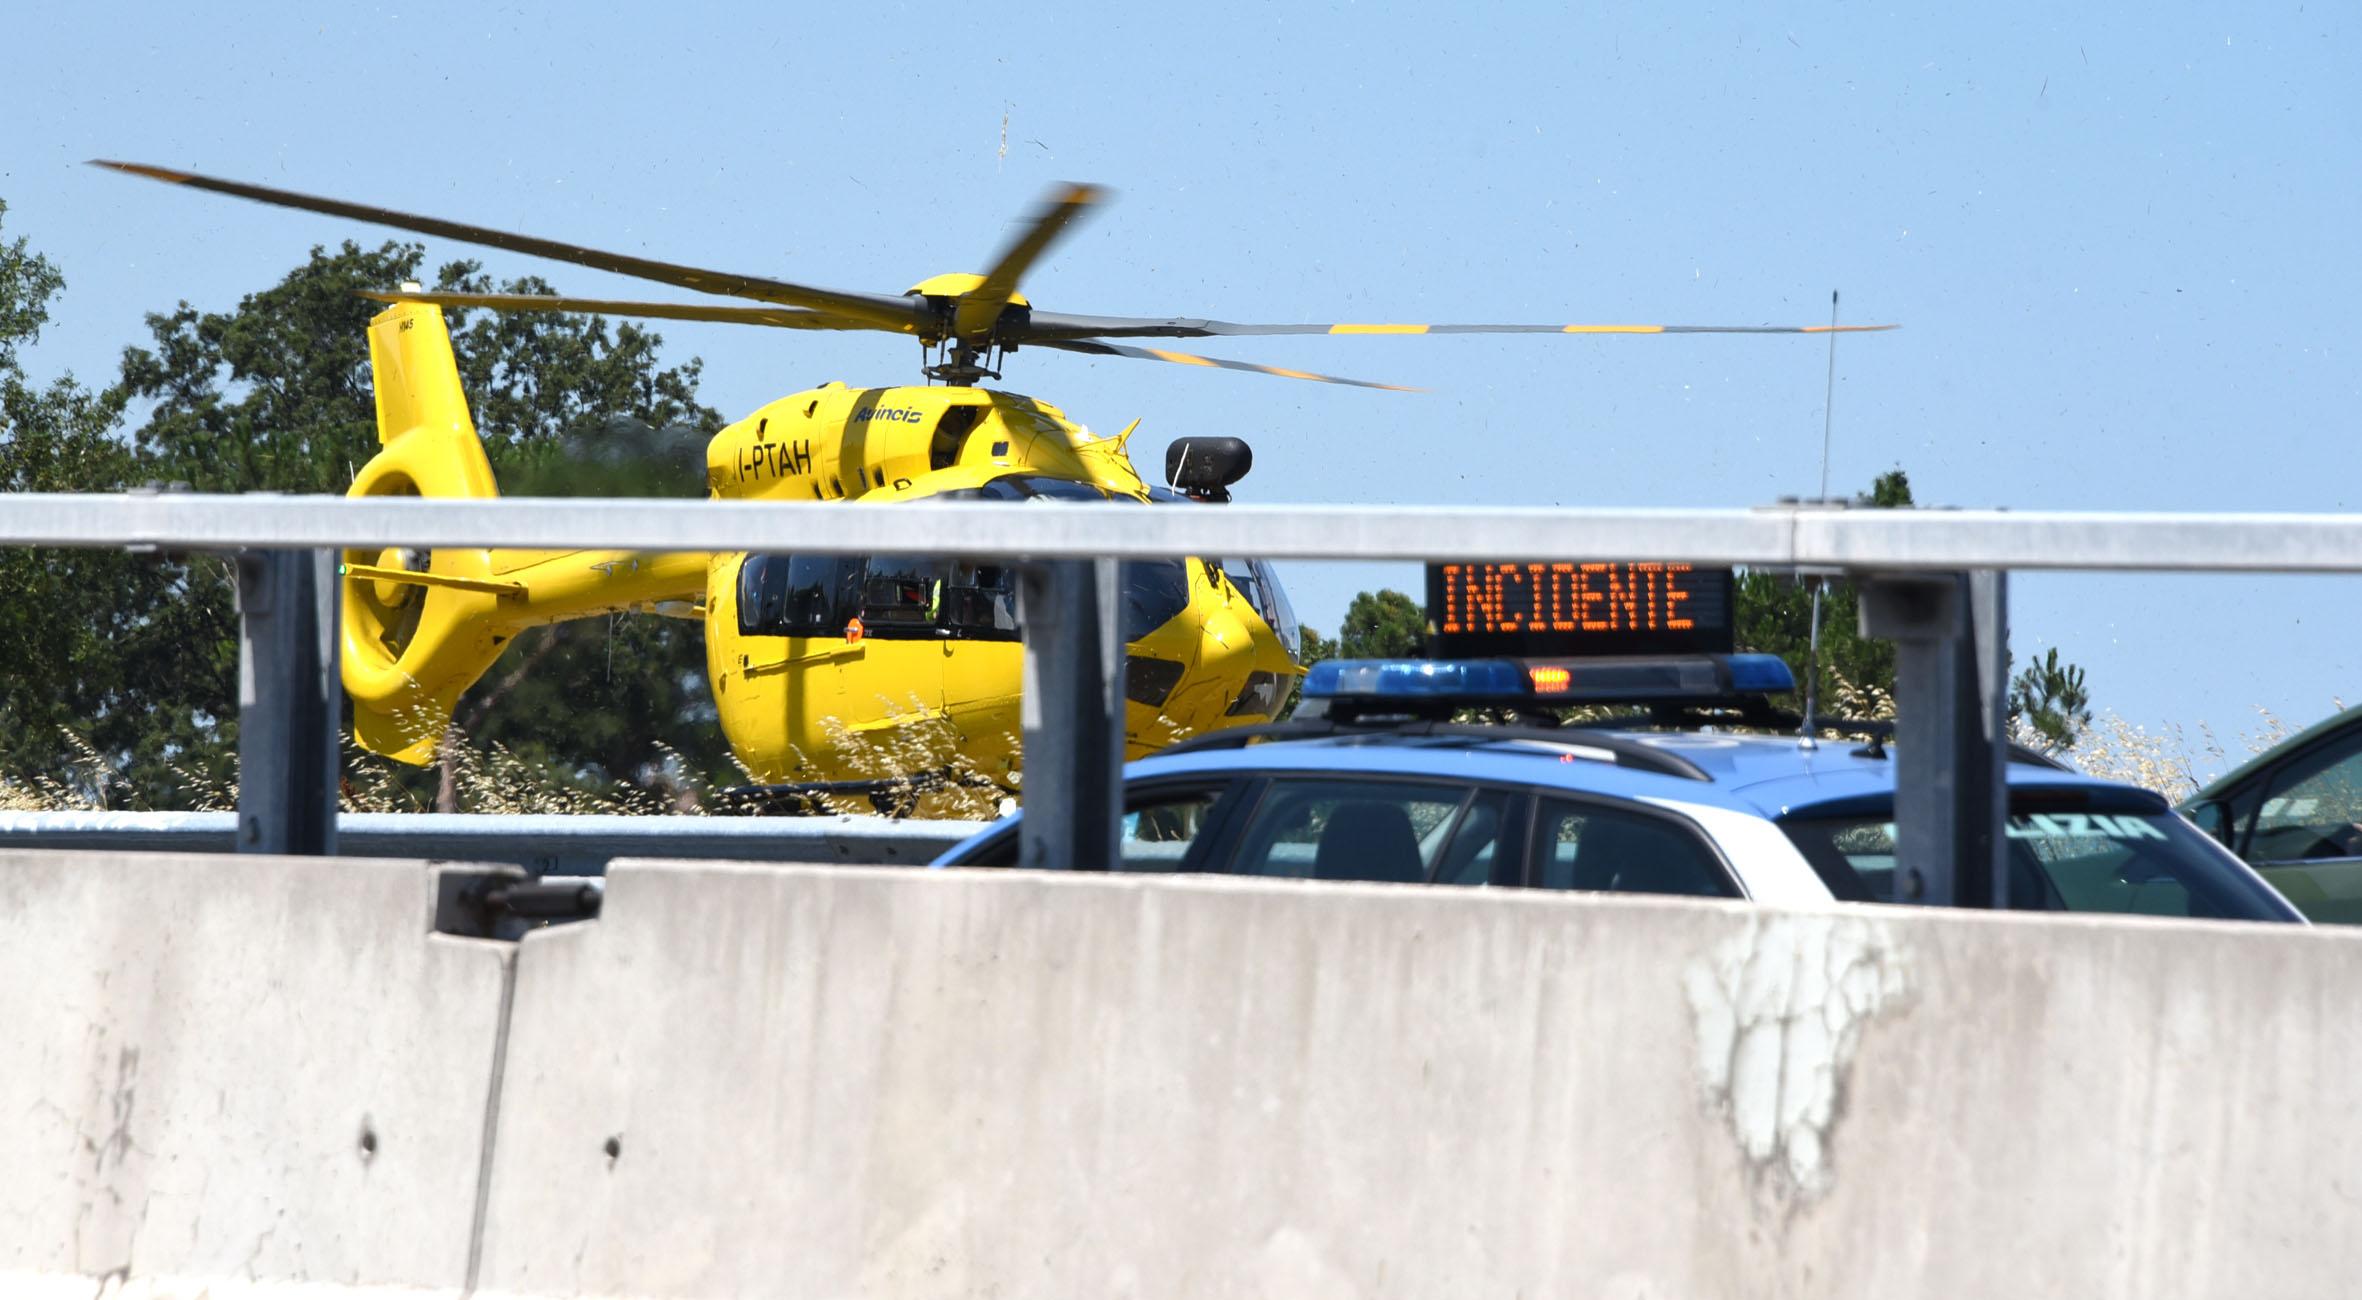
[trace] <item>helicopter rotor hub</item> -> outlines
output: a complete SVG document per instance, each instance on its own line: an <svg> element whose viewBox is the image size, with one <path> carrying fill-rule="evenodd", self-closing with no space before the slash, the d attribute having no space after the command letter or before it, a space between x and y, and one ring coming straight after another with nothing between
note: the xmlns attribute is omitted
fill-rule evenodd
<svg viewBox="0 0 2362 1300"><path fill-rule="evenodd" d="M998 380L1001 376L998 368L1001 346L988 340L980 343L949 341L925 346L922 373L930 379L953 386L972 386L984 379Z"/></svg>

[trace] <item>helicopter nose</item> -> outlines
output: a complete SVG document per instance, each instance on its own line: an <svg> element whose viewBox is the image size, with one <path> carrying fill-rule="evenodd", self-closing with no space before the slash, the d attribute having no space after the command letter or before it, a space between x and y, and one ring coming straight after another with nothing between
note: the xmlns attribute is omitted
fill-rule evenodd
<svg viewBox="0 0 2362 1300"><path fill-rule="evenodd" d="M1227 608L1214 611L1205 618L1202 631L1201 663L1210 665L1236 657L1250 655L1253 650L1252 636L1242 621Z"/></svg>

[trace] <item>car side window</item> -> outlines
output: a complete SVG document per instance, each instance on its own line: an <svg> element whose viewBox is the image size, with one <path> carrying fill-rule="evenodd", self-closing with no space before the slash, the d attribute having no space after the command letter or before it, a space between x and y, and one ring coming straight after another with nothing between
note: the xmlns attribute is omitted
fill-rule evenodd
<svg viewBox="0 0 2362 1300"><path fill-rule="evenodd" d="M1505 849L1512 826L1514 804L1510 793L1498 790L1480 790L1468 801L1430 872L1431 883L1460 885L1511 884L1517 883L1512 849Z"/></svg>
<svg viewBox="0 0 2362 1300"><path fill-rule="evenodd" d="M1237 874L1270 877L1398 883L1424 883L1444 856L1445 845L1474 792L1462 785L1374 780L1273 779L1239 836L1239 847L1230 869ZM1477 843L1473 855L1481 855L1483 844Z"/></svg>
<svg viewBox="0 0 2362 1300"><path fill-rule="evenodd" d="M2326 749L2288 764L2272 775L2248 842L2248 858L2259 863L2362 857L2362 733Z"/></svg>
<svg viewBox="0 0 2362 1300"><path fill-rule="evenodd" d="M1707 897L1740 897L1739 890L1696 834L1667 818L1595 804L1544 798L1538 807L1531 853L1531 881L1548 889L1666 894Z"/></svg>
<svg viewBox="0 0 2362 1300"><path fill-rule="evenodd" d="M1182 871L1194 865L1190 855L1216 823L1216 810L1232 784L1227 779L1208 784L1159 785L1127 794L1119 835L1117 871ZM1021 849L1020 827L1012 825L993 839L975 849L960 862L960 866L1009 868L1017 865Z"/></svg>
<svg viewBox="0 0 2362 1300"><path fill-rule="evenodd" d="M1164 789L1128 800L1120 831L1117 870L1128 872L1171 872L1184 870L1191 853L1214 822L1214 809L1226 789L1225 785L1206 788Z"/></svg>

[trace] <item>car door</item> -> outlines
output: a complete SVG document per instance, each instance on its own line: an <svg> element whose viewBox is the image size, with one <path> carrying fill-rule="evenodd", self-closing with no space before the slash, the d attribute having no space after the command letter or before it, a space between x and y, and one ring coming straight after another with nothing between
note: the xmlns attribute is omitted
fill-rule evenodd
<svg viewBox="0 0 2362 1300"><path fill-rule="evenodd" d="M1207 868L1246 876L1414 884L1515 884L1520 860L1516 848L1523 823L1524 796L1512 790L1448 780L1324 773L1273 775L1241 806L1252 805L1233 819Z"/></svg>
<svg viewBox="0 0 2362 1300"><path fill-rule="evenodd" d="M1696 829L1668 815L1600 800L1546 797L1537 800L1527 878L1534 887L1562 890L1645 893L1700 897L1740 898L1744 893L1719 856Z"/></svg>
<svg viewBox="0 0 2362 1300"><path fill-rule="evenodd" d="M2246 832L2242 855L2279 891L2315 922L2362 924L2362 729L2289 761L2265 777L2251 827Z"/></svg>

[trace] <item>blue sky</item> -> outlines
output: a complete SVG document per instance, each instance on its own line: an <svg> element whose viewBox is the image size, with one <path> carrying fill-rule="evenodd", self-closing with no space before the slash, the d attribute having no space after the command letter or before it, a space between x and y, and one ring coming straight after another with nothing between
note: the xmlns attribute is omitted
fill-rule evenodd
<svg viewBox="0 0 2362 1300"><path fill-rule="evenodd" d="M978 269L1049 182L1097 180L1118 194L1025 285L1046 310L1253 319L1817 323L1840 287L1849 321L1902 321L1904 330L1840 344L1831 484L1847 491L1900 464L1925 503L2026 508L2351 511L2362 504L2361 372L2347 335L2362 283L2352 224L2362 205L2362 21L2348 6L1987 6L1922 17L1843 3L1699 10L1408 5L833 7L55 6L13 16L0 170L7 225L63 267L70 290L31 365L102 381L146 314L185 300L216 309L284 274L312 244L387 234L84 169L94 155L157 162L702 265L891 292L939 271ZM1236 339L1207 352L1430 388L1404 396L1110 359L1021 353L1007 381L1106 431L1141 416L1145 462L1183 433L1238 433L1257 450L1254 500L1746 507L1816 488L1826 355L1818 338L1545 337ZM2013 612L2020 657L2053 644L2087 667L2098 704L2138 723L2243 729L2260 706L2301 724L2362 696L2362 578L2020 577ZM818 381L913 382L916 348L905 341L676 325L664 328L672 354L706 359L705 400L730 414ZM1411 568L1291 565L1283 570L1307 621L1332 631L1354 590L1417 584ZM540 273L571 292L663 296L592 272L489 254L496 274Z"/></svg>

